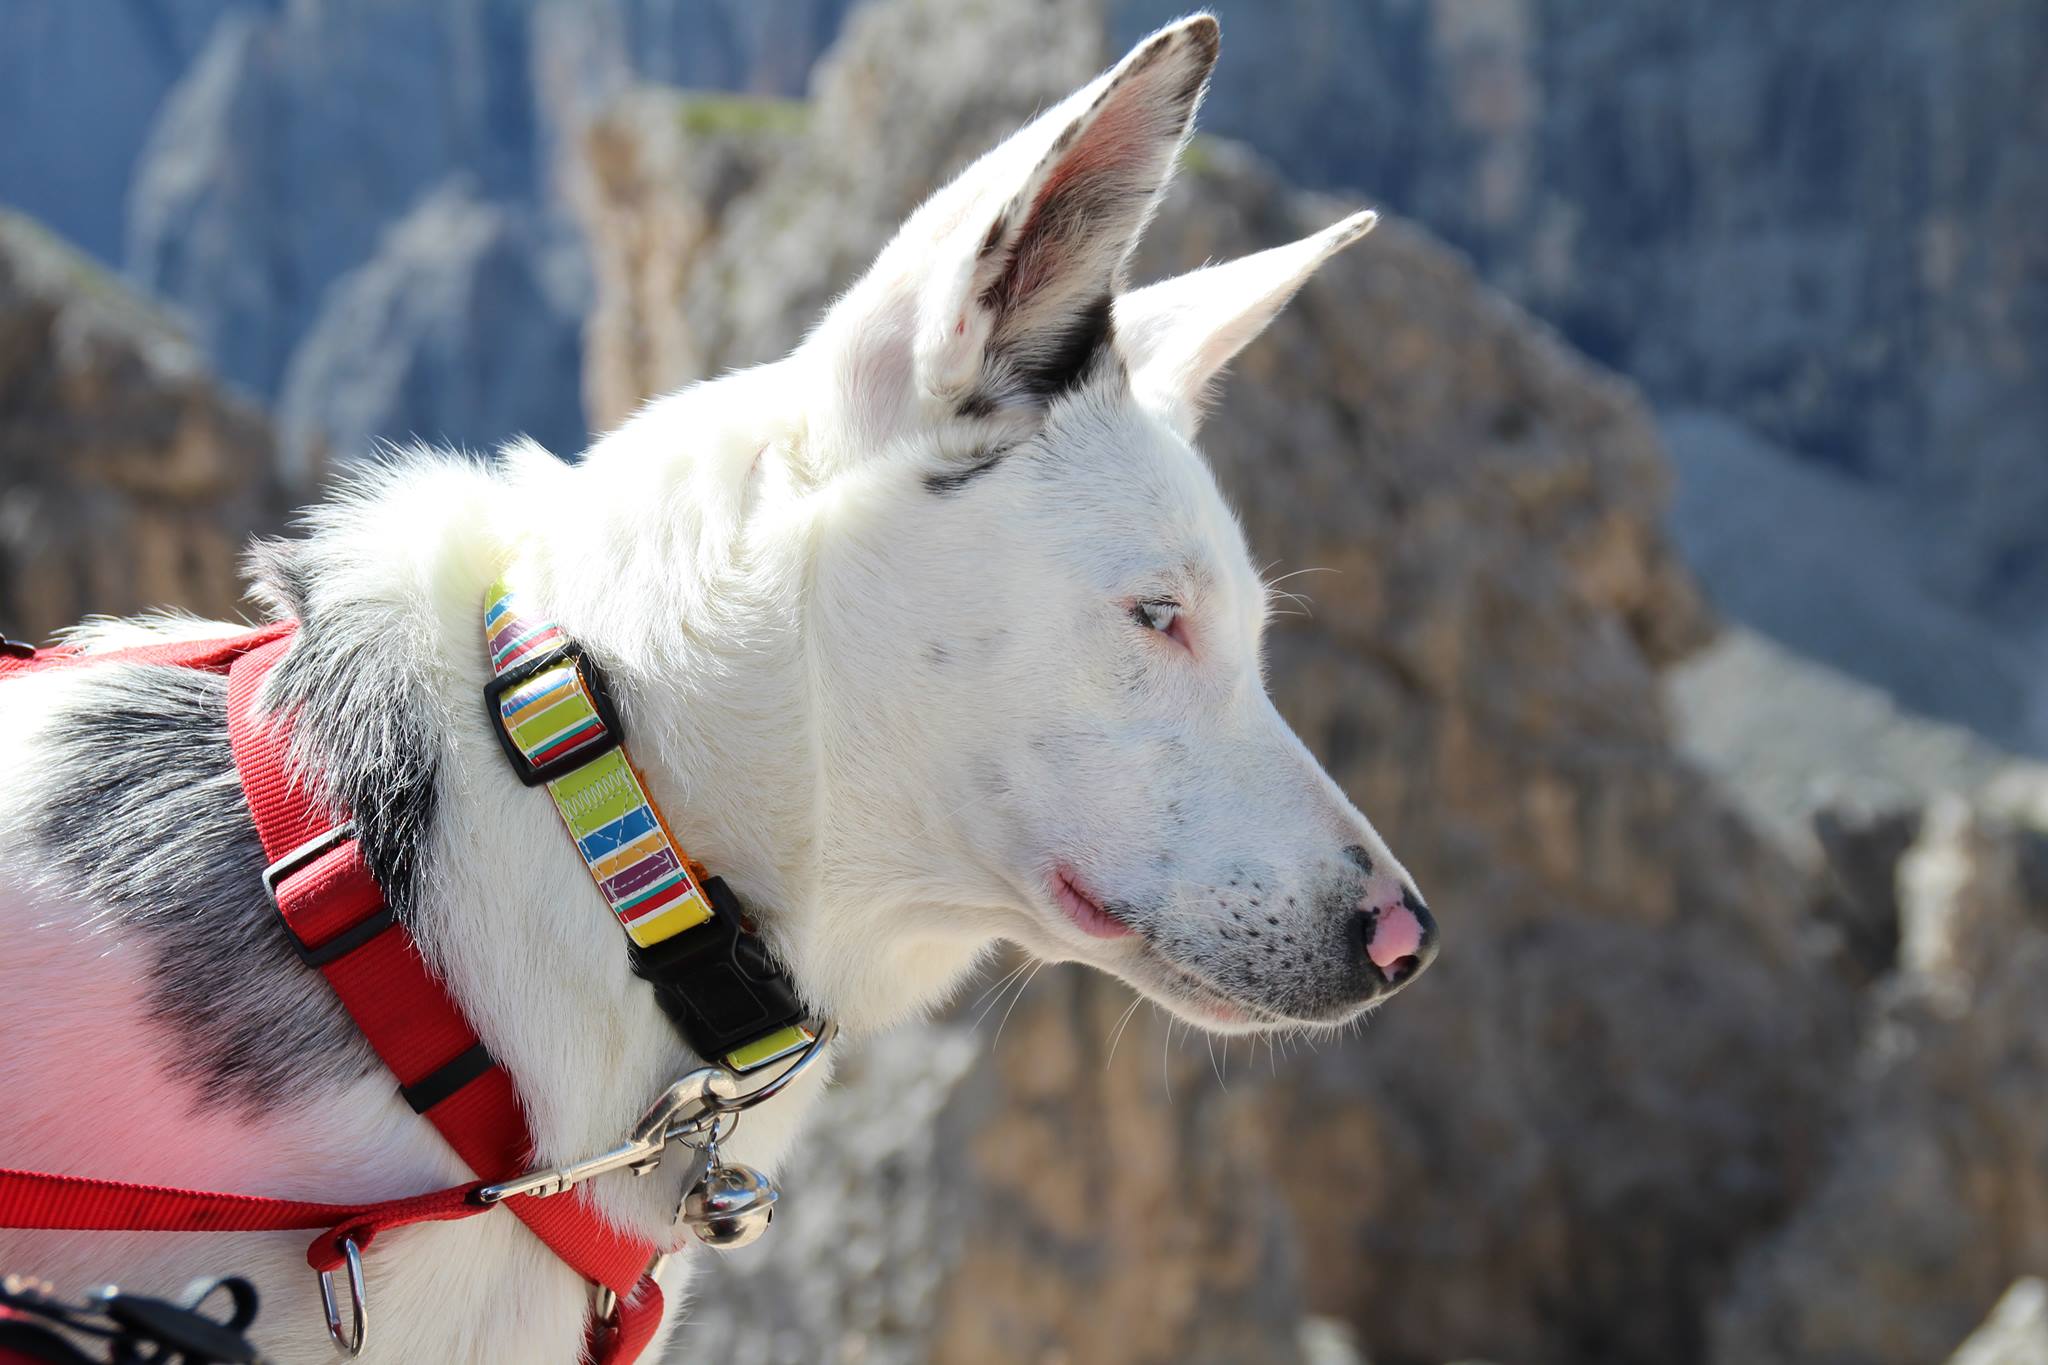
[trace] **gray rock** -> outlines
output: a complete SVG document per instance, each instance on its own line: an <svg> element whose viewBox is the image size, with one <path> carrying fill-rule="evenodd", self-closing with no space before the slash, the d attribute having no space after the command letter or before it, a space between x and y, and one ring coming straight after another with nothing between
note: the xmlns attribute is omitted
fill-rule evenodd
<svg viewBox="0 0 2048 1365"><path fill-rule="evenodd" d="M2030 1277L2015 1281L1983 1324L1950 1357L1947 1365L2048 1365L2048 1282Z"/></svg>
<svg viewBox="0 0 2048 1365"><path fill-rule="evenodd" d="M1816 856L1809 828L1817 812L1846 802L1877 809L1919 807L1942 794L1974 795L2010 764L2010 757L1965 728L1910 714L1879 688L1816 662L1752 631L1733 629L1667 675L1667 696L1685 756L1720 779L1750 818L1796 852Z"/></svg>
<svg viewBox="0 0 2048 1365"><path fill-rule="evenodd" d="M327 461L364 458L378 439L461 444L470 433L496 431L502 440L524 433L561 454L580 452L586 437L575 395L580 373L580 330L570 317L577 296L544 272L544 252L520 214L477 200L459 180L434 191L386 235L375 256L334 284L316 321L293 353L276 410L286 447L285 476L304 487Z"/></svg>
<svg viewBox="0 0 2048 1365"><path fill-rule="evenodd" d="M487 448L524 429L571 454L582 446L575 344L588 303L579 244L563 223L558 188L583 172L560 148L579 144L585 112L642 71L693 83L775 92L798 90L817 48L837 26L847 0L488 0L452 7L398 0L237 7L170 93L135 174L126 253L134 277L181 309L201 344L231 378L283 404L294 477L307 474L315 447L346 459L376 439L404 440L414 433ZM476 207L466 229L437 245L418 218L445 219L443 186L459 181Z"/></svg>
<svg viewBox="0 0 2048 1365"><path fill-rule="evenodd" d="M6 41L0 45L0 203L38 219L106 264L120 261L124 207L134 165L167 92L189 64L214 23L233 0L179 0L175 4L10 0L5 17Z"/></svg>
<svg viewBox="0 0 2048 1365"><path fill-rule="evenodd" d="M35 640L89 612L123 613L164 605L231 617L242 595L236 564L247 537L282 520L273 437L261 414L219 389L198 352L172 323L83 256L20 216L0 212L0 631Z"/></svg>
<svg viewBox="0 0 2048 1365"><path fill-rule="evenodd" d="M1208 126L1270 150L1290 173L1312 185L1365 188L1472 253L1486 277L1559 326L1579 347L1640 381L1656 401L1723 410L1790 450L1906 492L1945 532L1916 539L1952 598L2026 625L2048 582L2048 308L2048 239L2037 228L2048 187L2048 107L2037 96L2048 55L2048 9L1984 0L1935 5L1896 0L1808 11L1760 0L1619 6L1575 0L1264 5L1252 0L1216 4L1245 81L1216 89ZM1177 11L1175 0L1116 0L1116 38L1127 39Z"/></svg>
<svg viewBox="0 0 2048 1365"><path fill-rule="evenodd" d="M329 284L373 253L388 222L457 170L470 176L481 197L533 203L540 172L535 108L529 84L531 5L524 0L485 0L462 6L417 5L401 0L319 1L237 12L217 27L201 56L170 96L137 171L129 218L127 268L141 284L179 306L222 373L264 395L275 393L296 340L310 325Z"/></svg>
<svg viewBox="0 0 2048 1365"><path fill-rule="evenodd" d="M1929 564L1953 548L1924 503L1801 460L1724 417L1696 411L1667 412L1660 423L1678 475L1671 520L1674 537L1718 608L1794 651L1884 689L1906 710L1964 726L2007 748L2036 749L2048 743L2048 633L2034 638L1948 600L1930 581Z"/></svg>
<svg viewBox="0 0 2048 1365"><path fill-rule="evenodd" d="M1858 1065L1845 1072L1848 1127L1823 1179L1787 1225L1746 1253L1712 1326L1713 1360L1903 1365L1943 1358L2015 1276L2048 1272L2048 1014L2041 1009L2041 983L2048 978L2048 900L2037 900L2025 869L2048 834L2048 773L2015 772L1974 808L1953 797L1934 804L1900 870L1901 935L1898 970L1875 995Z"/></svg>
<svg viewBox="0 0 2048 1365"><path fill-rule="evenodd" d="M622 51L641 80L694 89L742 91L761 95L794 96L806 89L814 61L832 42L856 0L606 0L622 33Z"/></svg>

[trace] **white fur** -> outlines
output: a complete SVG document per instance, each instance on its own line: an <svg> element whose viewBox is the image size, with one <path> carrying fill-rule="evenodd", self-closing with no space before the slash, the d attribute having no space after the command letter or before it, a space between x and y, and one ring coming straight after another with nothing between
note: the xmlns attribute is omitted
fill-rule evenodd
<svg viewBox="0 0 2048 1365"><path fill-rule="evenodd" d="M427 710L448 743L425 870L430 956L525 1099L543 1157L561 1161L608 1148L688 1057L624 962L617 936L544 795L515 784L480 714L482 596L501 571L604 661L619 693L632 751L685 844L747 900L812 1002L857 1038L934 1007L997 939L1108 969L1192 1020L1223 1029L1341 1021L1362 1003L1337 997L1323 1014L1288 1009L1334 980L1328 889L1384 901L1408 885L1399 865L1272 710L1259 677L1265 595L1231 516L1188 441L1199 391L1326 255L1364 230L1356 218L1304 243L1130 295L1117 308L1123 355L1045 409L1001 388L993 411L963 417L948 404L1011 362L997 353L1071 321L1070 301L1119 276L1194 105L1167 97L1205 69L1214 34L1200 18L1155 35L1119 68L1019 134L920 211L805 345L785 360L658 400L573 465L515 446L496 474L455 461L407 461L314 515L322 566L313 602L373 604L428 660ZM263 1115L211 1108L165 1069L176 1044L143 1008L146 944L39 883L26 814L66 794L42 781L42 720L85 671L34 676L0 687L0 906L0 1164L333 1201L440 1188L468 1174L381 1075ZM581 1338L586 1290L506 1213L392 1235L370 1252L371 1361L567 1361ZM300 1235L0 1234L0 1264L75 1286L104 1280L165 1292L204 1272L251 1275L265 1298L258 1337L281 1363L329 1359ZM1063 148L1081 148L1147 193L1050 243L1026 296L987 316L970 282L1002 265L977 254L999 207L1012 218L996 254L1012 249ZM666 1174L595 1182L604 1209L651 1238L669 1242L677 1188ZM820 1081L747 1115L729 1154L772 1167ZM1127 912L1145 934L1094 938L1060 910L1049 880L1063 869ZM1288 953L1249 956L1228 915L1256 910L1295 932ZM956 492L933 493L923 479L1001 444L1012 453ZM1174 599L1188 648L1133 621L1134 603ZM1370 852L1373 876L1341 880L1345 846ZM1107 153L1089 128L1126 100ZM673 1302L694 1258L684 1254L665 1275Z"/></svg>

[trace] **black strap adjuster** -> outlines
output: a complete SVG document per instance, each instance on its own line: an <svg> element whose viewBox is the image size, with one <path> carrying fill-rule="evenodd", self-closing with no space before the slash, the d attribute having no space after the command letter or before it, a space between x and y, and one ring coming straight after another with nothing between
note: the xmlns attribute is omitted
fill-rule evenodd
<svg viewBox="0 0 2048 1365"><path fill-rule="evenodd" d="M382 906L318 946L307 945L282 912L277 900L281 884L336 848L359 836L354 821L345 821L287 852L261 872L262 883L299 958L308 966L317 969L359 949L395 924L395 917L387 904Z"/></svg>
<svg viewBox="0 0 2048 1365"><path fill-rule="evenodd" d="M720 877L704 879L699 886L714 910L713 918L651 947L630 946L633 971L652 985L658 1002L699 1057L715 1062L753 1042L805 1021L809 1015L786 971L757 935L745 929L743 906Z"/></svg>
<svg viewBox="0 0 2048 1365"><path fill-rule="evenodd" d="M538 786L576 769L620 746L624 734L602 670L575 641L567 641L524 661L486 682L483 692L488 724L523 785ZM604 732L600 738L583 744L560 757L535 765L519 747L504 720L500 702L505 693L565 661L572 661Z"/></svg>
<svg viewBox="0 0 2048 1365"><path fill-rule="evenodd" d="M340 845L356 838L358 831L354 821L345 821L315 836L287 852L262 870L261 879L266 893L274 906L278 904L278 891L281 883Z"/></svg>

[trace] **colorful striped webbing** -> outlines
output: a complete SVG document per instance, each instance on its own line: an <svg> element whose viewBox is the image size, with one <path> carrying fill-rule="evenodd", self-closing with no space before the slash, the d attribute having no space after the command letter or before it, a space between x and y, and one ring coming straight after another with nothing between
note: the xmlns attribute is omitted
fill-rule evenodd
<svg viewBox="0 0 2048 1365"><path fill-rule="evenodd" d="M621 744L610 748L544 784L597 887L632 941L645 949L710 920L716 912L696 881L689 858L670 832ZM606 730L573 658L565 658L504 692L498 699L499 721L518 749L537 766L604 742ZM501 580L489 590L484 629L494 675L501 676L568 640L555 624L518 614L509 587ZM742 1071L768 1064L810 1043L811 1031L793 1026L753 1042L724 1058L726 1066Z"/></svg>

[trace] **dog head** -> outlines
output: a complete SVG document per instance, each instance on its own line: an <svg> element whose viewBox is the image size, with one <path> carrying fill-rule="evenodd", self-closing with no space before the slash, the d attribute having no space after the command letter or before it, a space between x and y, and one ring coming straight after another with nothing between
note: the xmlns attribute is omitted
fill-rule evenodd
<svg viewBox="0 0 2048 1365"><path fill-rule="evenodd" d="M1361 213L1305 240L1130 291L1125 267L1176 161L1218 50L1218 25L1203 15L1156 32L1111 70L993 150L919 210L806 343L809 459L832 512L816 558L811 629L827 676L826 758L844 875L892 903L917 905L923 930L1010 937L1046 959L1080 959L1113 973L1188 1020L1226 1031L1344 1022L1401 988L1433 959L1436 929L1409 875L1278 715L1263 688L1261 650L1269 594L1194 442L1207 387L1325 259L1367 232L1374 216Z"/></svg>

